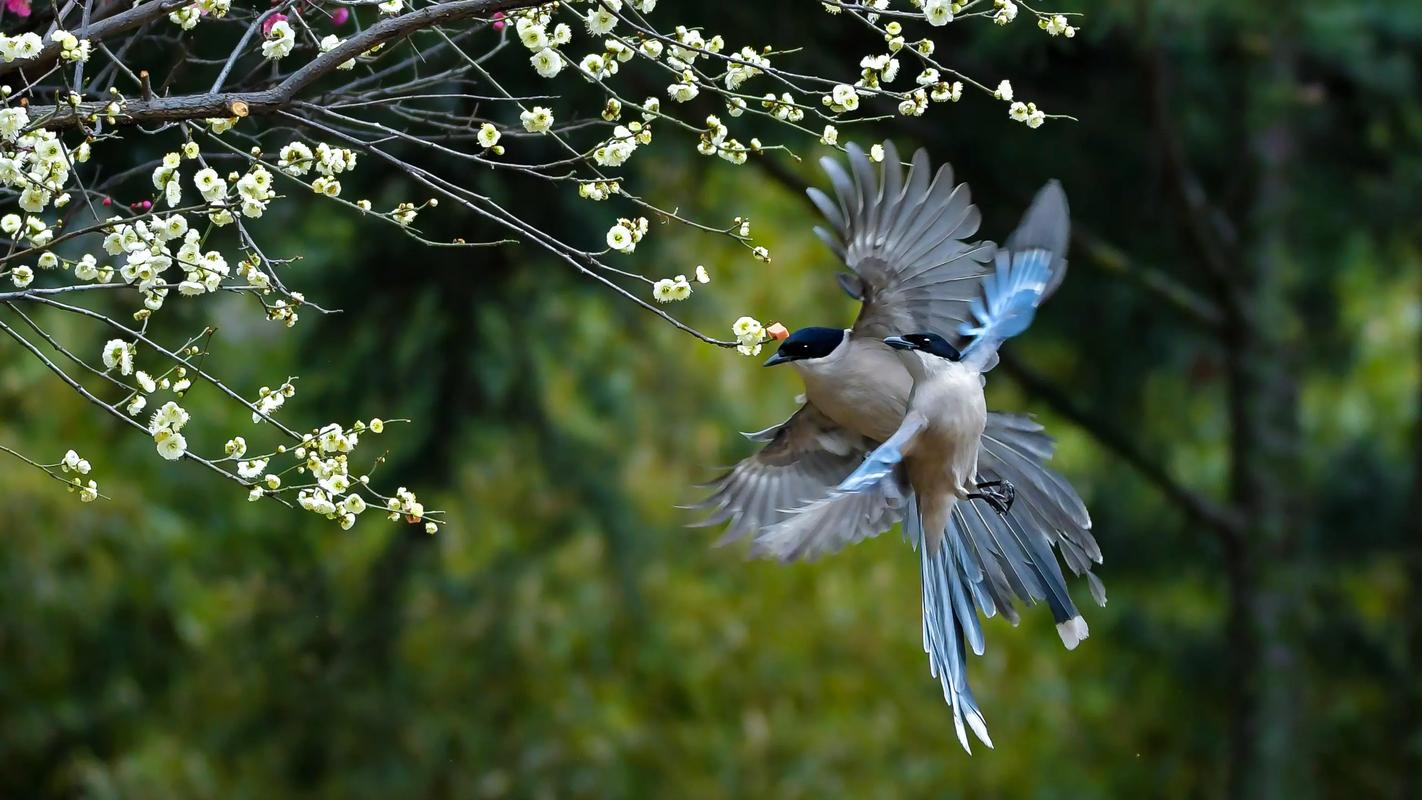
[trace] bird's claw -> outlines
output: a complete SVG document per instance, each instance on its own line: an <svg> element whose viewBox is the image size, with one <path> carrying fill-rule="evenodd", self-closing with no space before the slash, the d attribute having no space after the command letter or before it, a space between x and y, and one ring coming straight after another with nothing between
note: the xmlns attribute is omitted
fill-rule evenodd
<svg viewBox="0 0 1422 800"><path fill-rule="evenodd" d="M1005 516L1009 511L1015 499L1015 487L1009 481L991 481L977 484L977 491L967 495L968 499L981 499L985 501L1000 515Z"/></svg>

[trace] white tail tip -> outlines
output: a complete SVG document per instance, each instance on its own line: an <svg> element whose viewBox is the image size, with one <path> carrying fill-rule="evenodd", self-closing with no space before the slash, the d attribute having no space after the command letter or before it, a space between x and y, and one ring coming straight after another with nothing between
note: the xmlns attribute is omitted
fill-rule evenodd
<svg viewBox="0 0 1422 800"><path fill-rule="evenodd" d="M1079 615L1067 621L1056 625L1057 631L1065 647L1069 650L1074 650L1081 641L1089 637L1089 629L1083 617Z"/></svg>

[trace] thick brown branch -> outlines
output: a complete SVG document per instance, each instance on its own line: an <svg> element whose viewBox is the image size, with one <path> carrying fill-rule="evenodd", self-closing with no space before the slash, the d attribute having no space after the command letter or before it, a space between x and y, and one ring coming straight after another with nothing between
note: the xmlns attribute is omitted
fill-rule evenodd
<svg viewBox="0 0 1422 800"><path fill-rule="evenodd" d="M274 112L286 106L313 83L335 71L339 65L364 53L376 46L407 37L422 30L484 16L500 11L535 5L538 0L456 0L381 21L317 57L288 76L274 87L259 91L206 93L135 101L126 103L114 119L119 125L239 116ZM87 102L74 107L58 106L46 116L38 116L31 127L54 129L76 127L81 121L103 115L108 102Z"/></svg>
<svg viewBox="0 0 1422 800"><path fill-rule="evenodd" d="M191 4L192 0L153 0L148 3L140 4L118 14L90 23L87 28L76 33L96 44L109 37L129 31L161 18L181 7ZM59 57L61 46L53 42L45 46L33 59L19 60L0 64L0 78L21 69L39 68L41 73Z"/></svg>

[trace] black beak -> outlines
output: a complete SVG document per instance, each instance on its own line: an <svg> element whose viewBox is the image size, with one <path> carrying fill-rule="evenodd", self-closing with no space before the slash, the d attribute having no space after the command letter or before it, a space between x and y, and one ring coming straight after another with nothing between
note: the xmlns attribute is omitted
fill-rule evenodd
<svg viewBox="0 0 1422 800"><path fill-rule="evenodd" d="M765 361L763 365L765 367L769 367L788 362L792 360L781 352L778 351Z"/></svg>
<svg viewBox="0 0 1422 800"><path fill-rule="evenodd" d="M917 346L901 336L890 336L882 340L885 344L895 349L902 350L917 350Z"/></svg>

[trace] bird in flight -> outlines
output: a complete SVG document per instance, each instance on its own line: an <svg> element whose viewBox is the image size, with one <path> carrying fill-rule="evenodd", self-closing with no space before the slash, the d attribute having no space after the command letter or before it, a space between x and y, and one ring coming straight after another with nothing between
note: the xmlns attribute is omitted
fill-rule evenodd
<svg viewBox="0 0 1422 800"><path fill-rule="evenodd" d="M1054 182L1043 189L1001 251L991 241L973 241L981 220L966 184L955 184L949 165L933 170L925 151L917 151L906 176L892 142L886 142L881 170L854 144L847 147L849 172L833 159L822 159L836 198L812 188L808 193L829 224L815 231L851 270L839 276L840 285L863 305L851 328L801 328L786 338L765 365L789 364L804 380L803 404L786 422L746 436L764 446L709 485L710 495L695 507L710 511L700 525L729 524L723 542L750 537L752 554L787 561L815 558L883 532L902 520L906 535L920 554L923 588L923 639L932 672L941 682L961 743L969 749L965 726L991 747L982 715L967 683L965 643L980 655L985 647L977 612L1019 622L1012 598L1049 604L1065 646L1073 649L1088 631L1067 590L1053 547L1076 575L1086 575L1094 598L1104 605L1104 589L1089 568L1102 560L1086 508L1068 482L1045 466L1054 446L1039 424L1026 417L986 411L981 376L995 364L998 344L1028 327L1034 311L1064 277L1068 221L1064 194Z"/></svg>

